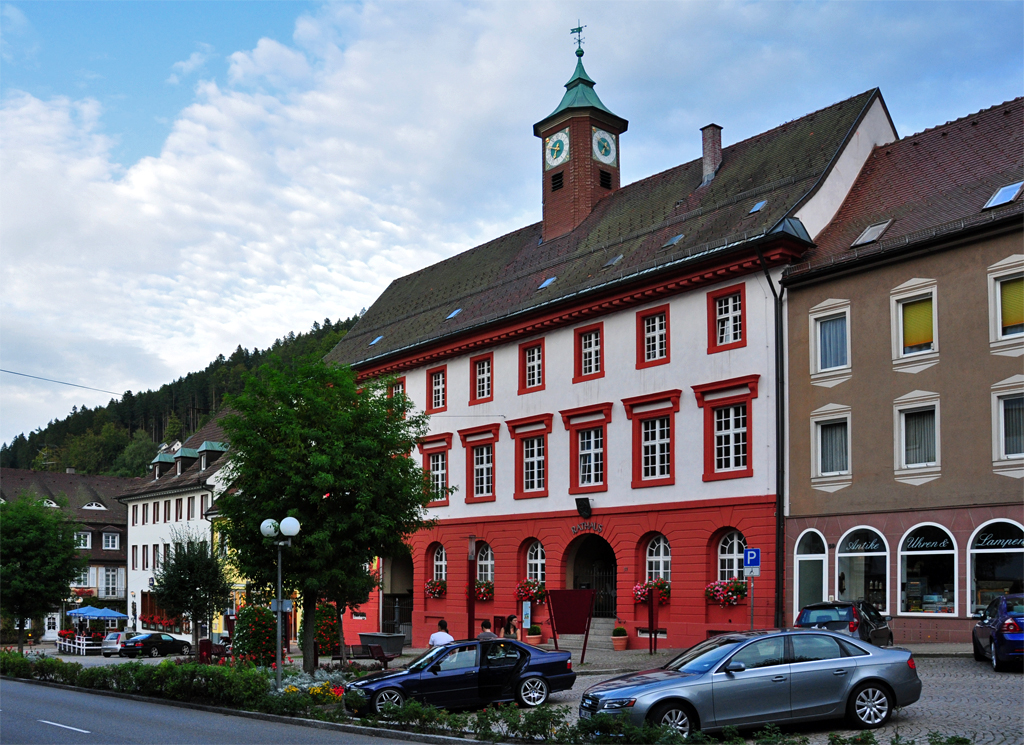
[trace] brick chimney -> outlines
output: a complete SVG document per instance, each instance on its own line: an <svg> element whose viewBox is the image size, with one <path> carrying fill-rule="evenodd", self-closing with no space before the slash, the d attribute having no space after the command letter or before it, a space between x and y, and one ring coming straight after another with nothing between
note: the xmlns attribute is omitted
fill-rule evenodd
<svg viewBox="0 0 1024 745"><path fill-rule="evenodd" d="M703 162L703 172L702 185L709 183L713 178L722 161L721 126L712 123L702 128Z"/></svg>

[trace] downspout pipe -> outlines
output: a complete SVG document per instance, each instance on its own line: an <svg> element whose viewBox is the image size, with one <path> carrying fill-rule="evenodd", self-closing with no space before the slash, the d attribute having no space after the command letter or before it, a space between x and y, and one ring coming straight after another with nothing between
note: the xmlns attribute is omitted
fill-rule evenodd
<svg viewBox="0 0 1024 745"><path fill-rule="evenodd" d="M775 374L775 415L776 467L775 594L774 625L777 629L785 627L784 611L785 551L785 528L784 499L786 456L785 439L785 392L783 303L784 287L780 287L778 292L768 270L761 248L757 246L757 254L765 277L774 298L774 352Z"/></svg>

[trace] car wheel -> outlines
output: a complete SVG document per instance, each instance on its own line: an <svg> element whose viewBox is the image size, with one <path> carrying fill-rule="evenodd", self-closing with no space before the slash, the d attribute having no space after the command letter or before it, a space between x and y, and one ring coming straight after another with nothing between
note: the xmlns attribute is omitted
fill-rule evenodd
<svg viewBox="0 0 1024 745"><path fill-rule="evenodd" d="M376 693L373 698L372 707L374 713L382 714L382 709L385 704L392 704L399 707L403 705L405 698L401 691L391 688L387 688Z"/></svg>
<svg viewBox="0 0 1024 745"><path fill-rule="evenodd" d="M124 658L127 657L126 653L122 651L120 651L119 650L118 655L120 658Z"/></svg>
<svg viewBox="0 0 1024 745"><path fill-rule="evenodd" d="M160 656L160 652L158 647L150 647L149 654L150 658L155 658Z"/></svg>
<svg viewBox="0 0 1024 745"><path fill-rule="evenodd" d="M671 726L684 738L697 729L698 725L696 715L689 706L680 702L666 702L655 707L649 716L647 721L656 726Z"/></svg>
<svg viewBox="0 0 1024 745"><path fill-rule="evenodd" d="M992 669L996 672L1002 672L1006 669L1006 665L999 660L994 642L993 643L990 648L991 654Z"/></svg>
<svg viewBox="0 0 1024 745"><path fill-rule="evenodd" d="M522 681L518 688L518 697L521 704L528 707L536 707L546 702L549 694L549 687L545 680L541 678L532 677Z"/></svg>
<svg viewBox="0 0 1024 745"><path fill-rule="evenodd" d="M191 648L189 644L183 644L181 648L181 654L186 656L190 654L191 650Z"/></svg>
<svg viewBox="0 0 1024 745"><path fill-rule="evenodd" d="M985 661L985 656L984 651L976 638L972 638L973 654L975 661Z"/></svg>
<svg viewBox="0 0 1024 745"><path fill-rule="evenodd" d="M892 696L888 690L877 684L868 682L856 688L850 698L848 715L854 725L859 728L875 728L883 726L890 718L893 707Z"/></svg>

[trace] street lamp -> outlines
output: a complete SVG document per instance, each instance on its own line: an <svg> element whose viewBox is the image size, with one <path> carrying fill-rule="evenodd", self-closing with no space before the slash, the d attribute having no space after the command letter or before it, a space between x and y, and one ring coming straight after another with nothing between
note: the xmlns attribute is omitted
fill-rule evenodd
<svg viewBox="0 0 1024 745"><path fill-rule="evenodd" d="M282 546L291 546L291 538L298 534L300 530L300 523L293 517L287 517L280 522L272 519L265 520L261 523L260 531L266 538L276 538L279 532L288 538L273 541L278 548L277 575L277 593L276 608L277 622L276 645L276 683L279 691L282 685L281 616L283 603L282 598Z"/></svg>

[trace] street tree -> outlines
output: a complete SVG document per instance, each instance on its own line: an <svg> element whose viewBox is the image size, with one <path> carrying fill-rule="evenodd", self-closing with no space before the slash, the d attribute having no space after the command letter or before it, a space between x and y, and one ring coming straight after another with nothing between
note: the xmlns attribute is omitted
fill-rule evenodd
<svg viewBox="0 0 1024 745"><path fill-rule="evenodd" d="M198 649L199 627L201 623L220 613L229 602L232 586L227 576L225 562L213 549L209 539L201 533L184 528L174 528L171 532L171 549L168 556L154 572L154 599L159 606L171 615L184 615L190 620L192 628L193 649Z"/></svg>
<svg viewBox="0 0 1024 745"><path fill-rule="evenodd" d="M276 553L273 540L262 537L259 524L265 519L298 518L302 531L284 551L284 575L288 588L299 592L304 612L313 617L318 598L332 598L349 605L355 596L346 590L357 568L370 563L374 558L403 552L406 538L426 525L424 505L430 500L422 470L410 456L427 426L426 415L413 413L411 402L400 391L392 393L389 380L358 381L349 367L329 366L319 359L288 364L276 358L246 377L244 392L228 399L234 412L225 418L223 425L231 446L227 475L233 488L218 499L218 509L227 520L226 531L238 571L256 584L272 585L276 579ZM301 645L307 672L313 670L314 624L306 624Z"/></svg>
<svg viewBox="0 0 1024 745"><path fill-rule="evenodd" d="M87 566L87 559L80 556L76 546L75 533L78 526L60 508L68 502L62 494L53 500L59 507L46 507L40 498L28 491L22 491L9 502L0 504L0 612L16 624L18 631L18 651L23 652L25 619L41 616L50 612L71 595L71 584Z"/></svg>

